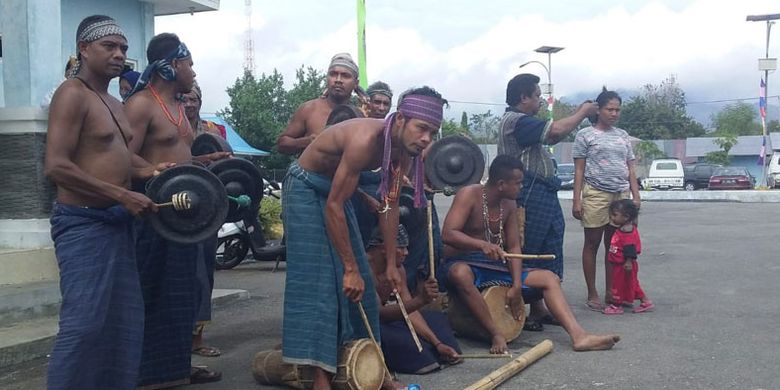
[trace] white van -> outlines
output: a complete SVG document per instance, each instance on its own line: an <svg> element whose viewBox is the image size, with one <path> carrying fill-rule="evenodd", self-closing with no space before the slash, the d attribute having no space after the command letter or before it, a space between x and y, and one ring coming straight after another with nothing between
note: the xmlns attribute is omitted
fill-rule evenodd
<svg viewBox="0 0 780 390"><path fill-rule="evenodd" d="M769 187L780 187L780 152L774 152L771 157L767 172L767 183Z"/></svg>
<svg viewBox="0 0 780 390"><path fill-rule="evenodd" d="M648 177L644 179L642 184L645 189L683 189L684 185L684 172L682 162L677 159L659 159L653 161L649 170Z"/></svg>

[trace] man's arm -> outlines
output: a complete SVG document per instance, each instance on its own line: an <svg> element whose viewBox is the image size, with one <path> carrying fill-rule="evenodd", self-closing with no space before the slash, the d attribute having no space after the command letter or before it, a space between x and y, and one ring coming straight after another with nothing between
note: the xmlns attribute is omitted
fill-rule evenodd
<svg viewBox="0 0 780 390"><path fill-rule="evenodd" d="M504 202L509 203L506 207L505 205L508 216L504 228L507 253L522 253L519 236L519 231L517 213L517 208L514 202ZM522 284L521 276L522 270L522 259L508 259L508 262L513 282L513 287L521 288Z"/></svg>
<svg viewBox="0 0 780 390"><path fill-rule="evenodd" d="M544 142L549 145L553 145L556 144L562 140L570 133L586 118L597 113L598 109L598 104L591 102L583 102L571 116L553 121L547 134Z"/></svg>
<svg viewBox="0 0 780 390"><path fill-rule="evenodd" d="M311 143L316 136L305 136L306 132L306 123L305 118L309 115L312 110L312 106L307 102L297 109L284 131L280 135L277 140L277 151L284 154L293 155L300 153Z"/></svg>
<svg viewBox="0 0 780 390"><path fill-rule="evenodd" d="M130 151L138 155L143 147L148 130L150 126L152 117L151 110L147 106L144 99L139 95L135 95L128 100L124 106L125 112L131 127L133 135L132 139L129 144ZM134 166L138 164L143 167L143 162L134 160Z"/></svg>
<svg viewBox="0 0 780 390"><path fill-rule="evenodd" d="M442 229L442 239L445 244L453 247L461 251L481 251L492 259L498 259L502 257L502 248L483 240L473 238L464 232L464 228L467 224L474 199L481 199L479 187L471 186L462 189L457 192L449 211L445 219Z"/></svg>

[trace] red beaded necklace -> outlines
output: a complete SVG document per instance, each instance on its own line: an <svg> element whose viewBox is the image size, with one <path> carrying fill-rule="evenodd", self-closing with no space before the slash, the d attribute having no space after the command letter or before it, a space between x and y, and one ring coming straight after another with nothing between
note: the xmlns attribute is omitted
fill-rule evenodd
<svg viewBox="0 0 780 390"><path fill-rule="evenodd" d="M178 120L174 120L172 115L163 101L157 92L150 83L149 88L153 96L162 109L167 118L172 124L176 125L179 134L183 136L187 133L187 128L182 131L181 126L185 115L183 111L182 104L177 104L178 110Z"/></svg>

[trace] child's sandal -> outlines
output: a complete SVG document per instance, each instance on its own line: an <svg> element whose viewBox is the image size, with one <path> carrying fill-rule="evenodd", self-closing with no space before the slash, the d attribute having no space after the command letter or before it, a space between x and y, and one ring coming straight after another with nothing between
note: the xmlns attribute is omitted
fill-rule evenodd
<svg viewBox="0 0 780 390"><path fill-rule="evenodd" d="M655 307L654 303L651 301L646 301L644 302L643 302L632 311L635 313L642 313L652 311Z"/></svg>
<svg viewBox="0 0 780 390"><path fill-rule="evenodd" d="M603 314L611 315L624 314L624 310L619 306L613 304L608 305L603 311Z"/></svg>

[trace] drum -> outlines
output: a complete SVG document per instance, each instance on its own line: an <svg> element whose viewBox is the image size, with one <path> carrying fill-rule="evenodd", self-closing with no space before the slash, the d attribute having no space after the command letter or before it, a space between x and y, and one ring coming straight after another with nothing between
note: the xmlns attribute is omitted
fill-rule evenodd
<svg viewBox="0 0 780 390"><path fill-rule="evenodd" d="M337 372L332 381L333 387L340 390L380 390L384 379L384 367L382 358L370 339L360 339L352 341L341 348L339 355L339 361ZM282 359L282 352L277 350L263 351L256 354L253 364L253 373L256 380L261 384L274 385L284 385L298 389L310 389L313 384L313 368L309 366L300 366L284 363Z"/></svg>
<svg viewBox="0 0 780 390"><path fill-rule="evenodd" d="M524 305L521 313L520 320L515 320L506 304L506 294L509 288L505 286L492 286L482 290L481 294L487 304L491 316L499 331L509 343L518 337L522 331L525 320L525 307ZM492 342L492 337L488 331L484 329L470 311L464 302L454 294L449 301L448 316L450 324L457 335Z"/></svg>

